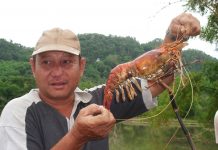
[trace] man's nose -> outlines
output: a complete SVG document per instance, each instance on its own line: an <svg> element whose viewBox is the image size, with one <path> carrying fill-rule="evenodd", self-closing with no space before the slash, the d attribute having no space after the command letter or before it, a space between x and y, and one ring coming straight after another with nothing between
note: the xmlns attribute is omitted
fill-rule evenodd
<svg viewBox="0 0 218 150"><path fill-rule="evenodd" d="M52 69L51 75L54 77L57 77L62 75L63 73L63 67L59 64L55 64Z"/></svg>

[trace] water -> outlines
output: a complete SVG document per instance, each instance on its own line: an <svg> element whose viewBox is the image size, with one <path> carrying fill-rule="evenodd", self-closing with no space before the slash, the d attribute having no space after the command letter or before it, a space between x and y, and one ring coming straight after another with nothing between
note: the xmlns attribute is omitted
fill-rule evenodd
<svg viewBox="0 0 218 150"><path fill-rule="evenodd" d="M171 127L166 124L154 125L133 125L121 123L117 125L116 126L110 136L110 150L191 150L190 146L187 141L186 137L183 132L179 129L178 128L178 126ZM187 127L190 132L192 136L192 138L197 150L218 150L218 144L215 144L214 129L211 127L199 126L196 126L192 127ZM178 131L176 135L171 142L167 145L170 139L177 129L179 130Z"/></svg>

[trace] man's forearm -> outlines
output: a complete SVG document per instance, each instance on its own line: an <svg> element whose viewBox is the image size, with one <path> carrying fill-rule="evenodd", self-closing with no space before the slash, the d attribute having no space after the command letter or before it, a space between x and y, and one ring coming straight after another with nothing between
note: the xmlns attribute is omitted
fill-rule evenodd
<svg viewBox="0 0 218 150"><path fill-rule="evenodd" d="M85 143L79 140L69 132L53 147L52 148L51 150L62 150L60 149L67 150L81 150L83 148L84 144Z"/></svg>

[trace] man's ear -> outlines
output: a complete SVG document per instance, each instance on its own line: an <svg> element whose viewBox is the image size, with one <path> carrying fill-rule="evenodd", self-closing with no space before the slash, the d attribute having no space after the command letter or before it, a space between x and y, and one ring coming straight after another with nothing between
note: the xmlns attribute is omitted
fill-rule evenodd
<svg viewBox="0 0 218 150"><path fill-rule="evenodd" d="M33 76L35 79L35 61L33 57L32 56L29 60L29 64L30 64Z"/></svg>
<svg viewBox="0 0 218 150"><path fill-rule="evenodd" d="M86 63L86 59L83 57L81 57L80 62L80 77L82 77L84 72Z"/></svg>

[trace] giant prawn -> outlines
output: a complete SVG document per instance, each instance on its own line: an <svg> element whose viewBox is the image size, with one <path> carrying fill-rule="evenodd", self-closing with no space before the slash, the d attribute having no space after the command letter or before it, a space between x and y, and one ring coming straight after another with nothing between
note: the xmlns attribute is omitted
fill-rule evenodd
<svg viewBox="0 0 218 150"><path fill-rule="evenodd" d="M185 126L180 116L178 111L178 107L175 100L175 96L171 88L162 81L162 78L174 73L175 70L180 71L182 74L182 69L183 65L181 59L181 54L182 48L188 44L182 39L174 41L176 42L162 44L159 48L149 51L143 54L132 61L126 63L120 64L111 70L104 91L104 98L103 105L109 110L113 99L114 92L116 96L116 101L119 102L121 97L122 102L126 100L126 93L130 100L133 100L136 95L136 92L132 85L133 83L140 92L142 89L135 77L143 78L143 79L155 81L161 85L168 90L171 104L182 129L192 150L196 149L190 134L188 130Z"/></svg>
<svg viewBox="0 0 218 150"><path fill-rule="evenodd" d="M177 41L170 43L164 43L160 48L154 49L143 54L132 61L126 63L120 64L111 70L104 91L104 106L109 109L111 104L114 92L115 92L116 97L116 101L119 102L121 97L122 101L125 101L126 98L125 93L126 93L129 99L132 100L136 95L135 89L133 88L132 83L137 87L137 89L141 91L141 88L137 81L135 77L143 78L149 80L157 80L164 76L169 69L172 68L172 65L177 66L173 68L178 68L181 62L181 52L182 48L186 46L188 44L181 40L177 40ZM124 88L125 90L126 92L124 92Z"/></svg>

